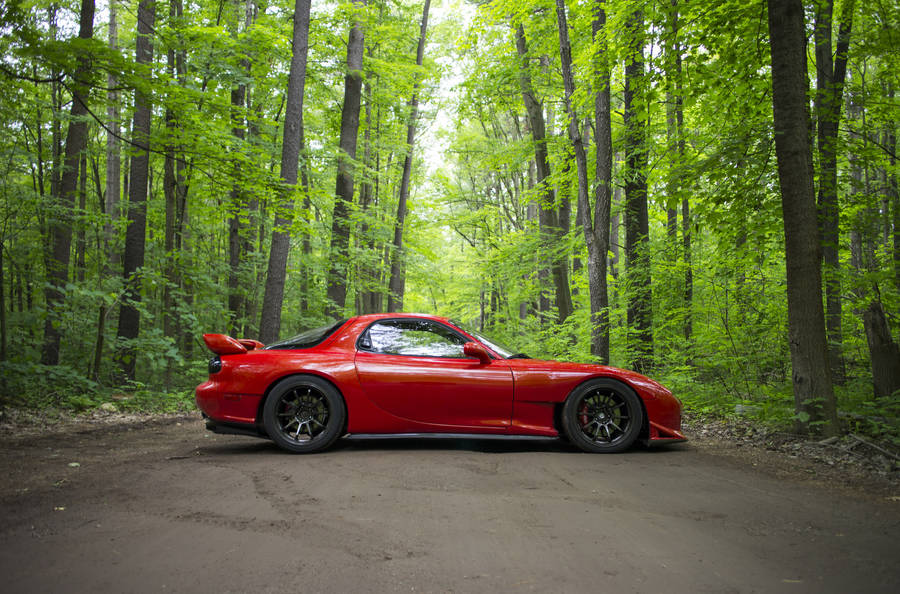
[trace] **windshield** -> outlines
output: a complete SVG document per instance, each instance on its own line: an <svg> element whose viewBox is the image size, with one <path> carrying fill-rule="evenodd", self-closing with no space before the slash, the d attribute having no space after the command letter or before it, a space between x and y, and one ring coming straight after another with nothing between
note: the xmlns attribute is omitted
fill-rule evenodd
<svg viewBox="0 0 900 594"><path fill-rule="evenodd" d="M288 339L268 345L265 349L297 349L310 348L319 344L331 335L345 323L347 323L347 318L334 323L306 331Z"/></svg>
<svg viewBox="0 0 900 594"><path fill-rule="evenodd" d="M513 357L515 351L504 346L493 340L488 338L482 334L471 329L457 321L451 320L452 323L477 339L502 357L507 359Z"/></svg>

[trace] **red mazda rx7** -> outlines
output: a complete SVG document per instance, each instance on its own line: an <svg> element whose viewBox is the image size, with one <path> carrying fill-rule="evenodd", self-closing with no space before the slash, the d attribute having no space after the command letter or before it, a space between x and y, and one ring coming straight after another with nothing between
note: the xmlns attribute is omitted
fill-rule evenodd
<svg viewBox="0 0 900 594"><path fill-rule="evenodd" d="M377 314L357 316L266 346L255 340L240 340L221 334L205 334L204 341L216 355L209 363L209 380L196 388L196 401L212 431L267 437L289 452L306 453L326 449L339 438L412 437L451 437L556 439L563 437L587 452L620 452L642 438L647 444L683 441L680 402L662 385L638 373L606 366L535 360L510 350L446 318L417 314Z"/></svg>

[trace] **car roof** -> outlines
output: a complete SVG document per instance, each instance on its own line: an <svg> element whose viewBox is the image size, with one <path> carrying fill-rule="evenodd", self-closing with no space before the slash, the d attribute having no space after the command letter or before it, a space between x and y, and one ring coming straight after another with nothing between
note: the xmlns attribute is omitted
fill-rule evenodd
<svg viewBox="0 0 900 594"><path fill-rule="evenodd" d="M454 323L448 318L430 314L399 312L387 313L367 314L356 316L354 319L367 322L375 321L383 319L406 318L419 318L428 319L450 323Z"/></svg>

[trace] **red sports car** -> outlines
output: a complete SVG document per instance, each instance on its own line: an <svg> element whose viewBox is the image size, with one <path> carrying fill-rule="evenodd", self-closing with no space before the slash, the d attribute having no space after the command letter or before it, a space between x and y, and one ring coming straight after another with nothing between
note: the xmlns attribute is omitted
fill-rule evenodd
<svg viewBox="0 0 900 594"><path fill-rule="evenodd" d="M209 380L196 388L196 401L212 431L267 437L288 451L299 453L321 451L340 437L363 438L405 436L556 439L562 436L587 452L617 452L627 449L640 437L648 443L682 442L680 402L663 385L634 372L605 366L536 360L511 351L449 319L421 314L377 314L354 317L266 346L255 340L238 340L222 334L205 334L204 341L216 355L209 363Z"/></svg>

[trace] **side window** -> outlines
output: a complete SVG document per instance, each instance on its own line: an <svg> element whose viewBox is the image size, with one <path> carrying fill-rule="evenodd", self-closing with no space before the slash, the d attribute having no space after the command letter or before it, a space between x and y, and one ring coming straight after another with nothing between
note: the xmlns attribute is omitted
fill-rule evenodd
<svg viewBox="0 0 900 594"><path fill-rule="evenodd" d="M435 357L464 358L463 347L465 340L447 328L424 320L386 320L372 325L360 341L360 347L377 353Z"/></svg>

